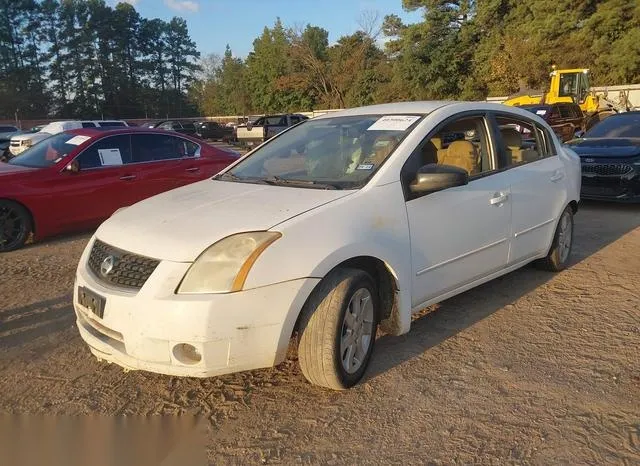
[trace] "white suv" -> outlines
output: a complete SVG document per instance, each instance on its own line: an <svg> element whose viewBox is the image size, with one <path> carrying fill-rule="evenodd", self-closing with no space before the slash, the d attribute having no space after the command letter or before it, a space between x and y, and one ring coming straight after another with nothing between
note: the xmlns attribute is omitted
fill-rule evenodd
<svg viewBox="0 0 640 466"><path fill-rule="evenodd" d="M455 102L410 102L351 109L309 119L277 135L212 178L164 193L120 210L102 224L88 244L77 267L74 302L79 332L97 357L131 369L140 369L178 376L203 377L275 365L284 360L293 333L298 334L298 356L303 374L314 384L337 389L353 386L363 375L373 350L377 327L396 336L410 331L412 313L535 261L546 270L561 271L570 264L574 215L578 209L581 180L580 160L576 153L562 145L547 122L524 109L489 103Z"/></svg>
<svg viewBox="0 0 640 466"><path fill-rule="evenodd" d="M9 150L12 156L16 156L37 143L55 134L70 130L84 128L109 127L124 127L129 126L125 121L119 120L73 120L71 121L58 121L47 124L37 133L24 134L12 137L10 141Z"/></svg>

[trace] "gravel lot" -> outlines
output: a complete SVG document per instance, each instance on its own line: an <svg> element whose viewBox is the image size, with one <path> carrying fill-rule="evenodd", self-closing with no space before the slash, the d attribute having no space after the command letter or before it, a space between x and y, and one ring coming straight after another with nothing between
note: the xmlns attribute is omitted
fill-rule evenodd
<svg viewBox="0 0 640 466"><path fill-rule="evenodd" d="M386 464L640 464L640 207L587 203L576 216L573 267L557 276L528 267L428 309L415 320L411 333L400 338L380 337L366 381L349 392L329 392L307 385L293 358L276 368L203 380L181 379L140 372L125 373L116 366L96 362L78 336L71 305L73 274L88 234L53 240L0 256L0 411L16 413L85 414L160 414L199 413L209 421L209 460L215 464Z"/></svg>

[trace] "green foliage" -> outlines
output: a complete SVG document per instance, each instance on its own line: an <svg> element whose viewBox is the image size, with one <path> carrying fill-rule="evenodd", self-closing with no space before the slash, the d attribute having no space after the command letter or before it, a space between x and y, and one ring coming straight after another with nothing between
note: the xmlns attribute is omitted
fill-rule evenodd
<svg viewBox="0 0 640 466"><path fill-rule="evenodd" d="M366 24L361 31L329 41L329 31L310 24L296 30L285 27L279 19L254 40L252 52L244 59L234 56L229 45L223 57L209 56L201 59L182 19L175 18L169 22L142 18L130 4L122 3L113 8L103 0L0 0L0 117L11 117L17 108L23 116L144 116L187 115L198 111L210 115L295 111L332 107L349 107L383 102L423 99L483 99L489 95L508 95L523 90L545 90L553 63L561 68L591 68L594 86L640 83L640 3L627 0L399 0L407 11L419 11L423 18L415 24L404 24L396 14L385 17L382 24ZM384 36L384 45L374 30L379 26Z"/></svg>
<svg viewBox="0 0 640 466"><path fill-rule="evenodd" d="M148 20L141 17L132 5L123 2L112 8L103 0L0 0L0 118L12 118L17 110L20 118L57 117L138 117L194 114L197 110L187 99L187 91L194 81L198 67L195 62L199 56L194 42L190 39L185 21L176 17L168 23L158 19Z"/></svg>

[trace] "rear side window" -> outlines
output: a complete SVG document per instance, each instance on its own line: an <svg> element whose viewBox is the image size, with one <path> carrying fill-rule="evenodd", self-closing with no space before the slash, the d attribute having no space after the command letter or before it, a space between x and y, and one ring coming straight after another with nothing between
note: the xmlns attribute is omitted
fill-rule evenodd
<svg viewBox="0 0 640 466"><path fill-rule="evenodd" d="M546 143L543 136L544 134L536 124L528 120L503 116L497 116L496 121L498 126L499 134L506 157L501 160L501 168L533 162L543 158L547 155Z"/></svg>
<svg viewBox="0 0 640 466"><path fill-rule="evenodd" d="M128 164L132 162L130 141L129 135L120 135L118 136L112 136L101 139L81 153L77 159L79 162L81 170Z"/></svg>
<svg viewBox="0 0 640 466"><path fill-rule="evenodd" d="M182 124L182 126L183 128L188 129L195 130L195 125L192 123L186 123Z"/></svg>
<svg viewBox="0 0 640 466"><path fill-rule="evenodd" d="M185 139L169 135L151 134L142 134L140 135L132 135L132 140L133 158L134 162L147 162L179 159L183 157L194 157L198 151L199 145Z"/></svg>
<svg viewBox="0 0 640 466"><path fill-rule="evenodd" d="M560 114L562 118L573 118L573 116L574 116L570 106L566 105L562 105L561 107L560 105Z"/></svg>

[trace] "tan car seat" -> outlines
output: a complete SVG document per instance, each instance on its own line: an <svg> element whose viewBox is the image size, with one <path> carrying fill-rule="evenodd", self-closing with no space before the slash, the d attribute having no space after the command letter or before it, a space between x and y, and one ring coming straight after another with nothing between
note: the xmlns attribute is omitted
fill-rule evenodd
<svg viewBox="0 0 640 466"><path fill-rule="evenodd" d="M377 138L374 143L373 150L373 155L366 160L371 163L377 166L383 163L384 161L396 146L399 140L398 137L394 136L385 135Z"/></svg>
<svg viewBox="0 0 640 466"><path fill-rule="evenodd" d="M479 172L478 153L476 146L468 141L461 140L452 142L446 150L446 154L441 163L444 164L456 166L465 169L471 175Z"/></svg>
<svg viewBox="0 0 640 466"><path fill-rule="evenodd" d="M431 143L435 146L437 157L437 159L438 163L443 164L442 160L446 157L447 151L447 149L443 149L442 142L441 138L437 137L434 137L430 139Z"/></svg>
<svg viewBox="0 0 640 466"><path fill-rule="evenodd" d="M507 154L511 159L511 164L526 162L530 162L538 159L539 157L538 152L532 149L522 149L522 136L515 128L502 128L501 133L503 141L506 147Z"/></svg>

